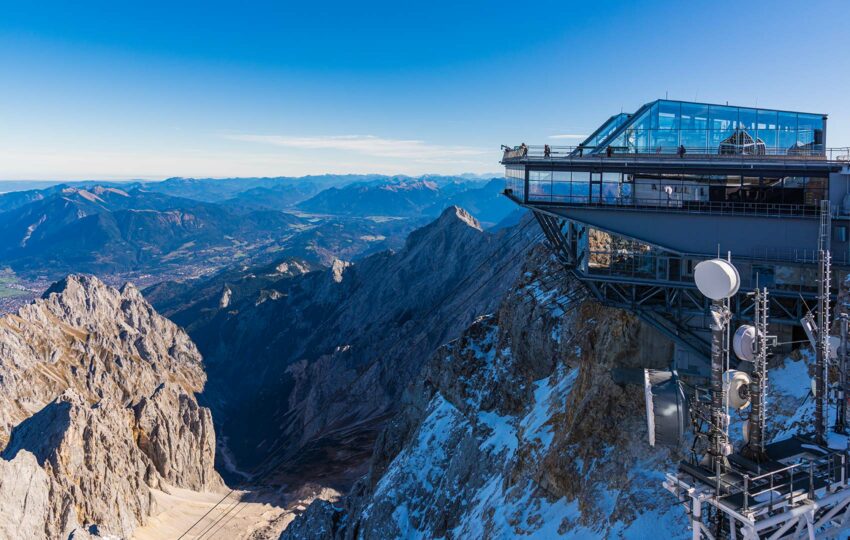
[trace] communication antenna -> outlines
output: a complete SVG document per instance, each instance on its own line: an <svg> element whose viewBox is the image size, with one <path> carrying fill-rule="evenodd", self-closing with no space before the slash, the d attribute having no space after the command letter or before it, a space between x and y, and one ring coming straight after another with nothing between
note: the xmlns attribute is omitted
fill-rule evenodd
<svg viewBox="0 0 850 540"><path fill-rule="evenodd" d="M820 214L820 229L818 243L819 276L818 283L818 317L817 321L818 329L816 353L815 386L815 440L820 444L827 444L825 435L827 423L826 410L828 402L827 389L827 357L830 351L830 342L829 337L830 327L829 320L830 316L829 309L831 284L830 226L829 200L822 200Z"/></svg>
<svg viewBox="0 0 850 540"><path fill-rule="evenodd" d="M731 452L728 436L728 417L723 407L727 400L725 391L728 384L724 386L724 356L728 350L724 345L726 331L731 315L725 301L737 293L740 285L740 277L736 267L726 260L717 258L701 262L695 267L694 278L698 289L703 295L712 300L710 327L712 331L711 368L710 393L711 397L710 410L710 424L708 457L710 468L716 472L719 486L720 477L727 464L726 456Z"/></svg>
<svg viewBox="0 0 850 540"><path fill-rule="evenodd" d="M764 462L767 458L765 451L766 405L768 374L767 365L770 346L775 345L777 338L768 334L769 301L767 287L751 293L754 299L754 326L744 325L735 333L734 348L737 356L742 360L753 362L752 381L749 387L749 396L752 404L744 433L745 445L742 449L742 454L756 462Z"/></svg>
<svg viewBox="0 0 850 540"><path fill-rule="evenodd" d="M846 403L848 387L848 352L847 348L848 324L848 315L842 312L838 317L840 325L840 343L838 351L839 369L839 383L836 394L837 402L835 424L833 429L836 433L843 434L847 434L846 423Z"/></svg>
<svg viewBox="0 0 850 540"><path fill-rule="evenodd" d="M661 445L671 447L678 447L683 441L689 415L689 407L676 372L672 371L644 369L644 385L647 427L650 446Z"/></svg>

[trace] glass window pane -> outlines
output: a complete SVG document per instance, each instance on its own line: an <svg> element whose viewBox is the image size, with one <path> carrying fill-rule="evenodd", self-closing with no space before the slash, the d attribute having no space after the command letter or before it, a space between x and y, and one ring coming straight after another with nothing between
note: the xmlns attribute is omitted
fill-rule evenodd
<svg viewBox="0 0 850 540"><path fill-rule="evenodd" d="M602 172L602 183L620 183L621 173L615 172Z"/></svg>
<svg viewBox="0 0 850 540"><path fill-rule="evenodd" d="M708 106L700 104L681 103L681 110L680 128L683 130L706 130L708 125Z"/></svg>
<svg viewBox="0 0 850 540"><path fill-rule="evenodd" d="M755 109L743 108L739 108L738 128L745 130L754 136L755 134L757 122L757 112Z"/></svg>
<svg viewBox="0 0 850 540"><path fill-rule="evenodd" d="M693 153L704 153L707 145L707 137L705 129L699 130L682 130L680 133L680 144L686 147L687 151Z"/></svg>
<svg viewBox="0 0 850 540"><path fill-rule="evenodd" d="M767 154L776 154L775 147L777 147L777 112L773 111L759 110L757 116L757 136L765 145Z"/></svg>
<svg viewBox="0 0 850 540"><path fill-rule="evenodd" d="M796 113L790 113L780 112L778 115L778 146L787 150L795 147L797 143L797 117Z"/></svg>
<svg viewBox="0 0 850 540"><path fill-rule="evenodd" d="M728 131L730 132L737 127L738 115L738 111L735 107L721 106L716 106L712 105L710 108L710 129L713 131Z"/></svg>
<svg viewBox="0 0 850 540"><path fill-rule="evenodd" d="M603 183L602 188L601 199L604 204L616 204L619 197L619 183Z"/></svg>
<svg viewBox="0 0 850 540"><path fill-rule="evenodd" d="M658 153L675 153L679 145L679 134L678 130L663 130L659 129L651 132L653 152Z"/></svg>
<svg viewBox="0 0 850 540"><path fill-rule="evenodd" d="M817 115L803 114L798 114L798 143L802 145L809 144L823 144L823 118Z"/></svg>
<svg viewBox="0 0 850 540"><path fill-rule="evenodd" d="M552 185L552 200L562 202L570 202L571 189L571 185L569 181L562 182L554 181Z"/></svg>
<svg viewBox="0 0 850 540"><path fill-rule="evenodd" d="M631 124L630 129L637 130L643 130L650 129L652 123L651 119L656 109L654 106L650 110L646 111L640 116Z"/></svg>
<svg viewBox="0 0 850 540"><path fill-rule="evenodd" d="M581 203L587 203L590 191L589 187L590 185L588 181L580 182L576 182L576 174L588 174L586 173L581 173L573 172L573 181L571 185L571 198L572 202Z"/></svg>
<svg viewBox="0 0 850 540"><path fill-rule="evenodd" d="M736 108L723 106L710 106L710 112L709 148L712 153L718 152L721 144L733 135L737 125L738 111Z"/></svg>
<svg viewBox="0 0 850 540"><path fill-rule="evenodd" d="M679 127L680 103L676 102L662 101L658 104L658 129L678 129Z"/></svg>

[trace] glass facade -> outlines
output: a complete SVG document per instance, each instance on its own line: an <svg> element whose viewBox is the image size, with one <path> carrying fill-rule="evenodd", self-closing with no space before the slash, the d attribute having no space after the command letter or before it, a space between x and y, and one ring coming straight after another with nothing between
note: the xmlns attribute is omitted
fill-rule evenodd
<svg viewBox="0 0 850 540"><path fill-rule="evenodd" d="M507 165L505 173L505 189L510 190L513 195L521 199L524 198L525 182L525 167L521 165Z"/></svg>
<svg viewBox="0 0 850 540"><path fill-rule="evenodd" d="M586 148L593 148L604 144L617 129L627 122L631 115L626 113L622 113L611 117L608 121L607 121L590 136L579 145Z"/></svg>
<svg viewBox="0 0 850 540"><path fill-rule="evenodd" d="M709 211L781 212L806 215L816 213L819 201L828 198L828 178L815 176L800 177L755 175L749 176L722 174L670 174L537 170L529 170L528 175L528 201L568 204L587 204Z"/></svg>
<svg viewBox="0 0 850 540"><path fill-rule="evenodd" d="M823 155L825 148L825 121L822 115L664 100L660 100L643 107L636 115L617 131L613 139L604 145L616 153L678 153L683 146L687 153L701 154L784 155ZM598 147L591 153L604 153L608 148Z"/></svg>

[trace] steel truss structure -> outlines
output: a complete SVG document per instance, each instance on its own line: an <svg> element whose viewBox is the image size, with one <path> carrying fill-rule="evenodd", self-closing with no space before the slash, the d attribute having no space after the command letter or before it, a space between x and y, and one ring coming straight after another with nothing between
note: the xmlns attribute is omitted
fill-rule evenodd
<svg viewBox="0 0 850 540"><path fill-rule="evenodd" d="M693 540L714 540L721 538L748 540L805 540L846 538L850 522L850 491L847 487L847 461L845 453L827 454L826 459L791 466L775 471L753 476L744 476L741 484L722 488L720 493L707 482L691 479L681 472L677 475L668 474L663 486L682 502L691 518ZM709 521L711 512L715 514L713 520ZM793 472L799 469L796 479Z"/></svg>
<svg viewBox="0 0 850 540"><path fill-rule="evenodd" d="M604 275L594 274L585 270L585 264L589 254L587 240L588 226L536 208L531 209L545 235L549 246L572 275L582 282L597 300L605 305L630 311L685 349L706 359L710 356L710 337L698 330L706 328L706 319L711 303L697 291L693 282L661 282L654 280L637 278L627 275ZM773 322L784 325L799 326L801 318L808 312L807 303L817 303L816 293L793 293L774 290L770 297L770 308ZM745 293L740 293L732 299L734 322L740 323L754 320L754 303ZM684 260L682 256L667 252L666 257Z"/></svg>

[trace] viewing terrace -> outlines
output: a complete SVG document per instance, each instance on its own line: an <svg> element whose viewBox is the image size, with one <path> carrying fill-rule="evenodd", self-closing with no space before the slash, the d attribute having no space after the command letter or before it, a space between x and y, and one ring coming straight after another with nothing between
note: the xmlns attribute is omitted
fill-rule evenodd
<svg viewBox="0 0 850 540"><path fill-rule="evenodd" d="M784 162L797 163L801 161L814 160L845 164L850 163L850 147L829 148L815 147L805 147L793 148L760 146L750 148L729 146L725 152L709 151L704 147L662 146L630 149L613 147L581 146L518 145L511 148L503 147L502 164L537 162L576 162L587 163L589 159L594 159L601 163L612 158L634 160L681 159L728 163L737 161L742 162L751 162L755 160L763 160L768 163Z"/></svg>
<svg viewBox="0 0 850 540"><path fill-rule="evenodd" d="M657 147L653 153L608 147L601 153L598 147L572 146L522 146L505 150L502 162L506 168L505 194L521 204L590 208L597 207L637 210L667 211L727 215L739 215L816 217L820 212L819 201L830 198L829 175L850 169L850 148L799 147L794 149L770 147L728 147L722 152L709 153L703 148ZM836 215L849 213L838 199L833 209Z"/></svg>

